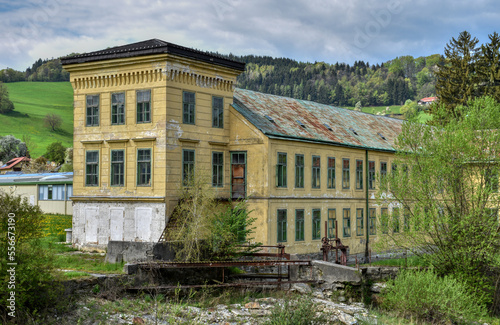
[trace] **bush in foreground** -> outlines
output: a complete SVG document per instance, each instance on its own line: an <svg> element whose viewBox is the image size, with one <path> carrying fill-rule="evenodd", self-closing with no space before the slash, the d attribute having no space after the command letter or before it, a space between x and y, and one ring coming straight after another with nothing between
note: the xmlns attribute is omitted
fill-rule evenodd
<svg viewBox="0 0 500 325"><path fill-rule="evenodd" d="M382 293L382 298L381 307L385 309L393 311L402 316L411 316L423 321L430 321L434 323L447 323L452 322L460 324L471 322L487 316L487 308L483 305L479 304L476 296L472 295L465 285L450 276L440 277L433 271L422 271L402 270L400 274L395 279L388 282L386 288Z"/></svg>

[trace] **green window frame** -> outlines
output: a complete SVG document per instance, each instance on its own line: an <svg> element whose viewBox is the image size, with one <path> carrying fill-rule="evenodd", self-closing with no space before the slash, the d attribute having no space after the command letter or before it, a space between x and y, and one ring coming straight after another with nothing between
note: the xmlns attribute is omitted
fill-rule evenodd
<svg viewBox="0 0 500 325"><path fill-rule="evenodd" d="M305 213L304 209L296 209L295 212L295 241L304 241L305 233L305 222L304 217L305 219Z"/></svg>
<svg viewBox="0 0 500 325"><path fill-rule="evenodd" d="M111 186L124 186L125 172L125 150L111 150L111 169L110 182Z"/></svg>
<svg viewBox="0 0 500 325"><path fill-rule="evenodd" d="M400 208L396 207L395 206L392 210L392 229L393 233L399 233L400 231Z"/></svg>
<svg viewBox="0 0 500 325"><path fill-rule="evenodd" d="M494 169L494 167L489 167L489 168L485 170L485 183L488 190L495 193L499 191L499 177L498 170Z"/></svg>
<svg viewBox="0 0 500 325"><path fill-rule="evenodd" d="M212 186L215 187L223 187L224 185L223 179L224 161L224 153L222 152L212 152Z"/></svg>
<svg viewBox="0 0 500 325"><path fill-rule="evenodd" d="M335 165L335 158L333 157L328 157L327 166L327 188L331 189L335 189L336 185Z"/></svg>
<svg viewBox="0 0 500 325"><path fill-rule="evenodd" d="M356 160L356 189L363 189L363 161L361 160Z"/></svg>
<svg viewBox="0 0 500 325"><path fill-rule="evenodd" d="M315 240L321 239L321 210L319 209L312 209L312 239Z"/></svg>
<svg viewBox="0 0 500 325"><path fill-rule="evenodd" d="M98 95L87 95L86 98L86 126L89 127L95 126L99 126L99 116L100 96Z"/></svg>
<svg viewBox="0 0 500 325"><path fill-rule="evenodd" d="M99 186L99 151L97 150L93 150L89 151L86 151L86 168L85 185L88 186Z"/></svg>
<svg viewBox="0 0 500 325"><path fill-rule="evenodd" d="M136 120L137 123L150 123L151 121L151 90L140 90L136 92L137 119Z"/></svg>
<svg viewBox="0 0 500 325"><path fill-rule="evenodd" d="M312 156L312 182L311 187L314 188L320 188L321 172L321 165L320 156Z"/></svg>
<svg viewBox="0 0 500 325"><path fill-rule="evenodd" d="M369 161L368 164L368 186L369 190L374 190L375 188L375 161Z"/></svg>
<svg viewBox="0 0 500 325"><path fill-rule="evenodd" d="M351 225L350 208L344 208L343 211L343 237L351 237Z"/></svg>
<svg viewBox="0 0 500 325"><path fill-rule="evenodd" d="M296 154L295 157L295 187L298 188L304 188L304 155L300 154Z"/></svg>
<svg viewBox="0 0 500 325"><path fill-rule="evenodd" d="M342 188L345 189L349 189L350 187L350 160L345 158L343 158L342 163Z"/></svg>
<svg viewBox="0 0 500 325"><path fill-rule="evenodd" d="M276 186L279 187L287 187L287 155L286 153L278 152L277 155L276 176Z"/></svg>
<svg viewBox="0 0 500 325"><path fill-rule="evenodd" d="M363 208L357 208L356 211L356 235L358 236L362 236L364 233L364 225Z"/></svg>
<svg viewBox="0 0 500 325"><path fill-rule="evenodd" d="M386 178L387 174L387 162L380 162L380 172L381 180L384 180Z"/></svg>
<svg viewBox="0 0 500 325"><path fill-rule="evenodd" d="M224 126L224 118L223 120L224 113L224 109L223 98L214 96L212 98L212 127L217 128L223 128Z"/></svg>
<svg viewBox="0 0 500 325"><path fill-rule="evenodd" d="M335 238L335 231L336 213L336 209L328 209L328 237L331 238Z"/></svg>
<svg viewBox="0 0 500 325"><path fill-rule="evenodd" d="M195 124L195 107L196 97L194 92L183 91L183 123L186 124Z"/></svg>
<svg viewBox="0 0 500 325"><path fill-rule="evenodd" d="M369 234L373 236L376 235L376 208L369 208Z"/></svg>
<svg viewBox="0 0 500 325"><path fill-rule="evenodd" d="M121 125L125 124L125 93L121 92L123 93L113 93L111 96L111 124L114 125Z"/></svg>
<svg viewBox="0 0 500 325"><path fill-rule="evenodd" d="M195 150L187 149L183 149L182 152L182 182L184 186L189 186L192 181L194 176L195 160Z"/></svg>
<svg viewBox="0 0 500 325"><path fill-rule="evenodd" d="M151 186L151 178L152 170L151 172L152 160L151 149L147 148L148 149L144 149L140 148L142 149L137 149L137 186Z"/></svg>
<svg viewBox="0 0 500 325"><path fill-rule="evenodd" d="M403 217L403 231L407 232L408 231L410 230L410 210L408 208L404 208Z"/></svg>
<svg viewBox="0 0 500 325"><path fill-rule="evenodd" d="M383 235L384 234L388 234L389 226L389 219L388 208L381 208L381 214L380 221Z"/></svg>
<svg viewBox="0 0 500 325"><path fill-rule="evenodd" d="M277 212L277 241L280 242L286 242L287 240L287 210L285 209L278 209Z"/></svg>

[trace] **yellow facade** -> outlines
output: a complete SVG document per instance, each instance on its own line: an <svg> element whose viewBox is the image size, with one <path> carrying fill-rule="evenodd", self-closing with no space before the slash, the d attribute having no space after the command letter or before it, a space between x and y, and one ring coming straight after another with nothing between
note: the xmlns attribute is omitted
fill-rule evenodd
<svg viewBox="0 0 500 325"><path fill-rule="evenodd" d="M194 164L197 169L210 169L212 151L223 152L224 159L228 159L229 129L229 108L232 103L233 85L239 70L190 58L199 54L194 52L186 56L165 53L108 59L87 60L83 57L72 62L70 58L63 62L65 69L70 72L70 78L74 91L74 189L75 215L73 235L77 244L90 244L105 245L110 240L136 240L157 241L161 234L171 212L177 203L177 193L181 184L183 151L191 149L194 153ZM113 151L123 151L124 177L117 185L113 183ZM194 121L183 121L183 93L194 94ZM213 97L223 103L222 125L212 126ZM88 185L88 153L97 152L97 177ZM114 110L113 96L124 98L124 120L122 124L116 122L119 117ZM143 115L144 111L140 105L145 93L150 95L150 116ZM140 173L140 159L147 157L150 173L146 176ZM114 236L112 230L101 230L105 225L114 222L121 236ZM227 196L230 190L227 178L219 191ZM143 221L154 223L146 229L140 219L145 212L148 216ZM91 105L97 106L98 114L93 114ZM86 234L99 228L97 236ZM136 231L142 231L142 235L134 234L134 226Z"/></svg>
<svg viewBox="0 0 500 325"><path fill-rule="evenodd" d="M325 235L325 221L328 228L328 219L334 216L338 226L338 235L344 245L348 245L352 254L364 254L366 243L367 218L366 213L366 160L367 150L356 149L325 144L312 144L308 142L270 139L264 135L236 111L232 109L231 114L232 127L231 132L231 151L245 151L247 156L248 174L247 186L249 207L257 221L255 225L258 229L255 234L256 241L271 245L284 244L288 252L301 254L306 253L320 253L321 240ZM375 173L379 175L382 162L390 169L394 153L368 150L368 161L373 162L375 167ZM287 158L287 167L286 186L279 187L276 181L276 166L279 154L285 153ZM300 155L304 157L303 187L296 187L295 155ZM374 188L368 190L368 209L375 209L377 224L379 222L382 206L378 205L375 199L376 183ZM286 210L286 240L278 240L278 210ZM312 188L312 156L320 158L320 185ZM349 160L350 179L348 190L342 187L342 163L345 158ZM304 210L303 238L297 238L296 231L296 210ZM328 158L335 158L335 177L334 188L328 187ZM361 161L363 165L362 173L363 189L356 189L356 161ZM345 208L350 211L350 237L343 234L344 223L343 216ZM313 237L313 210L319 210L320 217L319 226L319 236ZM362 208L363 218L363 228L359 230L356 223L356 211ZM375 226L375 232L369 236L370 248L381 233ZM385 206L390 214L392 209ZM326 236L334 235L333 231Z"/></svg>

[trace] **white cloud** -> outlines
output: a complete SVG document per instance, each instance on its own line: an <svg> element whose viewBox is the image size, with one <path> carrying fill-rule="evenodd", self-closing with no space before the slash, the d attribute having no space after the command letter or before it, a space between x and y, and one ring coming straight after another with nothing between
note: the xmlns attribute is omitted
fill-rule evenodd
<svg viewBox="0 0 500 325"><path fill-rule="evenodd" d="M355 0L347 1L294 0L280 1L256 0L252 1L236 0L213 0L209 2L189 0L177 1L120 0L72 2L68 0L34 0L15 2L0 1L0 30L5 31L0 34L0 69L9 66L23 71L37 59L56 57L75 52L86 52L152 38L158 38L184 46L224 53L267 55L291 58L304 61L351 62L358 60L380 63L401 55L419 56L440 53L449 40L463 30L468 30L482 42L487 41L487 35L495 30L499 16L494 0L480 1L471 6L469 1L426 1L394 0L378 1Z"/></svg>

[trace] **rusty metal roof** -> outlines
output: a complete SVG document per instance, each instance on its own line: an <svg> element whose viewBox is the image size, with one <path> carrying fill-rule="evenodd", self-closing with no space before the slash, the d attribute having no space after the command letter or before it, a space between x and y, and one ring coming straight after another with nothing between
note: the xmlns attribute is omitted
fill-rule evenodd
<svg viewBox="0 0 500 325"><path fill-rule="evenodd" d="M108 48L103 50L80 54L65 57L61 59L62 64L65 65L107 60L119 58L124 58L166 53L198 60L242 71L245 69L245 63L240 62L228 59L222 56L185 47L157 39L151 39L145 41L119 46Z"/></svg>
<svg viewBox="0 0 500 325"><path fill-rule="evenodd" d="M354 111L309 101L290 98L241 89L236 89L234 93L234 100L233 107L257 128L267 136L271 138L311 142L382 151L395 151L393 145L396 138L401 131L404 120Z"/></svg>

